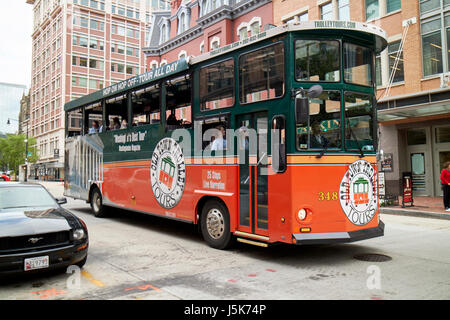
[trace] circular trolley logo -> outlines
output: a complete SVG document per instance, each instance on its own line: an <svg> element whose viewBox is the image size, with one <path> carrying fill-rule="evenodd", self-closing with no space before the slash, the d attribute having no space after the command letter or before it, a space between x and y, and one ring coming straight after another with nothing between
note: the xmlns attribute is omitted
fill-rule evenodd
<svg viewBox="0 0 450 320"><path fill-rule="evenodd" d="M340 203L348 219L355 225L362 226L370 222L375 215L377 208L377 194L375 176L376 172L370 163L364 160L358 160L350 165L341 182L339 191Z"/></svg>
<svg viewBox="0 0 450 320"><path fill-rule="evenodd" d="M152 155L151 168L151 183L153 192L156 199L161 206L167 209L173 208L177 205L181 198L184 190L186 173L184 157L180 146L173 138L163 138L156 146Z"/></svg>

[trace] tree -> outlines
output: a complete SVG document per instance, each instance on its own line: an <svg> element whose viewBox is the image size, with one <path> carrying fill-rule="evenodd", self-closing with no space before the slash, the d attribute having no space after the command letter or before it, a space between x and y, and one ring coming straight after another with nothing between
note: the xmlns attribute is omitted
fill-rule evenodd
<svg viewBox="0 0 450 320"><path fill-rule="evenodd" d="M7 134L7 138L0 138L0 169L3 171L9 170L13 170L17 175L19 166L20 165L25 163L26 153L26 136L23 134L17 135L11 134ZM28 152L32 154L28 158L28 163L35 163L39 158L37 154L36 142L35 138L29 137L28 140Z"/></svg>

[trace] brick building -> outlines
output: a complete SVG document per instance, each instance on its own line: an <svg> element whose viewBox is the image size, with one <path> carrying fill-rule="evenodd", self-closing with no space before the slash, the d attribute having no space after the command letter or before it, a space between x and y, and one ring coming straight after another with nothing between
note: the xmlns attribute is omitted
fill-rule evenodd
<svg viewBox="0 0 450 320"><path fill-rule="evenodd" d="M36 138L41 160L30 169L32 176L51 179L64 179L64 137L65 117L63 107L66 102L115 83L145 71L145 59L142 49L145 43L146 31L151 15L151 8L167 9L166 2L159 0L25 0L33 6L34 18L32 41L32 74L30 96L30 134ZM79 127L81 119L71 118L67 124L72 128Z"/></svg>
<svg viewBox="0 0 450 320"><path fill-rule="evenodd" d="M271 0L175 0L171 2L171 10L155 12L153 13L149 33L149 40L144 51L146 55L148 69L159 67L183 57L198 56L206 52L249 37L262 31L273 23L273 9ZM186 107L176 110L176 118L185 120L190 119L190 108Z"/></svg>
<svg viewBox="0 0 450 320"><path fill-rule="evenodd" d="M380 124L380 139L381 147L390 159L392 165L384 167L387 192L391 194L399 194L401 190L399 184L403 172L412 172L415 195L438 196L442 194L439 177L443 162L450 160L450 92L449 85L450 57L448 53L450 48L450 0L313 0L273 0L274 16L274 24L278 25L292 21L319 20L347 20L360 21L374 24L384 29L388 35L389 47L376 58L376 71L378 107L378 117Z"/></svg>
<svg viewBox="0 0 450 320"><path fill-rule="evenodd" d="M268 0L184 0L172 1L172 7L170 11L154 12L150 31L149 42L144 51L146 55L148 68L159 66L183 57L200 55L204 53L258 33L263 30L265 26L272 24L272 2Z"/></svg>

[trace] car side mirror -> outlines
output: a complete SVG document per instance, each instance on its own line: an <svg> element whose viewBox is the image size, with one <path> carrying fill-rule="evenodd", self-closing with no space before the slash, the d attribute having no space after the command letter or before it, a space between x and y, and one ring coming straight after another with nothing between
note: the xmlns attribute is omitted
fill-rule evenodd
<svg viewBox="0 0 450 320"><path fill-rule="evenodd" d="M67 202L67 198L63 197L59 198L56 199L56 200L59 205L66 204Z"/></svg>

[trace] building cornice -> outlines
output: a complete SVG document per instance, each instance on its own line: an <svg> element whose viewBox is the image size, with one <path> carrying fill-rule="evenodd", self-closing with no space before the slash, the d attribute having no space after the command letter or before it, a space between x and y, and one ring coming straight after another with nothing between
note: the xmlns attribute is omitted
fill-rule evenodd
<svg viewBox="0 0 450 320"><path fill-rule="evenodd" d="M272 0L248 0L246 1L242 1L228 5L224 5L210 12L196 20L197 25L170 39L166 42L160 45L151 47L143 48L144 53L149 56L159 56L183 44L186 40L190 40L203 34L204 29L224 19L235 19L244 14L268 3L272 2ZM176 13L168 19L172 20L177 17L177 15L180 10L181 6ZM193 4L188 6L191 8L199 2L196 0Z"/></svg>
<svg viewBox="0 0 450 320"><path fill-rule="evenodd" d="M195 38L204 33L200 25L196 25L195 27L189 29L183 33L178 35L166 42L161 45L151 47L143 48L143 52L149 56L155 56L163 54L183 44L186 40Z"/></svg>

